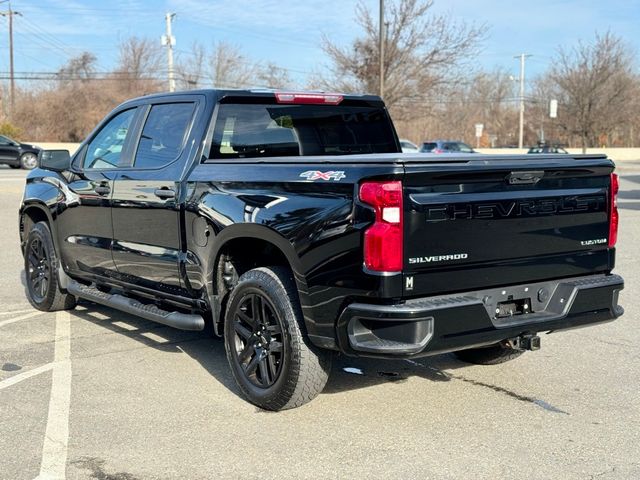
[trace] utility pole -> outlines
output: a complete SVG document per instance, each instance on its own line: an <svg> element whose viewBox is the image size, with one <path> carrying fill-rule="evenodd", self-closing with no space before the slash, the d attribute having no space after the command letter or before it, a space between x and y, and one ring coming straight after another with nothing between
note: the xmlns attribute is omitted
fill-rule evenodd
<svg viewBox="0 0 640 480"><path fill-rule="evenodd" d="M380 69L379 74L379 96L382 98L384 94L384 44L385 35L384 12L384 0L380 0L379 11L379 65Z"/></svg>
<svg viewBox="0 0 640 480"><path fill-rule="evenodd" d="M165 17L166 25L166 34L162 36L162 45L167 47L168 73L169 92L175 92L174 58L173 57L173 47L175 44L175 37L173 37L171 28L172 26L172 21L176 14L174 13L166 13Z"/></svg>
<svg viewBox="0 0 640 480"><path fill-rule="evenodd" d="M15 87L14 64L13 32L13 15L21 15L21 12L13 11L11 7L11 3L9 0L8 4L9 8L8 11L0 12L0 16L8 17L9 31L9 48L10 70L10 109L11 115L13 115L15 103Z"/></svg>
<svg viewBox="0 0 640 480"><path fill-rule="evenodd" d="M513 58L520 58L520 74L519 78L520 84L520 91L519 98L520 102L519 125L519 139L518 148L523 149L524 122L524 113L525 105L524 107L525 79L525 59L532 55L523 53Z"/></svg>

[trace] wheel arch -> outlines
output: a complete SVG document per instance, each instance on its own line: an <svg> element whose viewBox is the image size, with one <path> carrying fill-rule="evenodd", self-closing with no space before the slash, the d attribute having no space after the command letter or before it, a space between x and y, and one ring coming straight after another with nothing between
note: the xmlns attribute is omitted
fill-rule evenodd
<svg viewBox="0 0 640 480"><path fill-rule="evenodd" d="M24 256L27 237L28 233L32 225L42 221L46 223L49 229L55 253L60 262L56 271L59 286L64 290L68 286L69 278L63 268L60 255L60 248L58 242L54 220L50 210L41 200L35 200L25 201L20 209L19 216L19 230L21 249Z"/></svg>
<svg viewBox="0 0 640 480"><path fill-rule="evenodd" d="M48 207L42 202L37 200L33 200L24 203L19 212L19 231L22 249L24 249L24 245L30 226L42 221L47 223L52 235L53 242L57 252L59 253L59 249L56 236L54 230L54 224L53 219Z"/></svg>
<svg viewBox="0 0 640 480"><path fill-rule="evenodd" d="M304 312L304 306L308 304L307 299L307 285L301 262L292 243L273 229L262 225L253 225L240 224L227 227L218 234L215 239L215 246L210 253L210 259L212 271L208 279L210 284L208 289L212 296L212 308L218 308L213 317L219 319L214 322L214 329L216 334L221 335L228 295L232 288L235 274L235 281L243 273L254 268L270 266L284 266L290 270L297 288L298 298ZM232 263L234 271L227 271L228 263Z"/></svg>

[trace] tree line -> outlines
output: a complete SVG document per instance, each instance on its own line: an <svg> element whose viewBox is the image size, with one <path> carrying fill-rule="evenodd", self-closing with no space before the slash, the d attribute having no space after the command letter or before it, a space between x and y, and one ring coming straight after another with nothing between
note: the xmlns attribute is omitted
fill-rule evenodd
<svg viewBox="0 0 640 480"><path fill-rule="evenodd" d="M396 0L386 2L384 37L384 99L395 122L399 135L417 143L427 139L457 139L476 144L474 124L484 124L480 146L513 146L517 143L519 102L517 81L506 69L482 70L475 61L488 35L488 26L457 21L449 16L433 13L433 0ZM623 39L610 32L603 32L568 46L559 46L546 71L527 82L526 95L525 144L532 145L542 140L571 147L640 146L640 81L636 53ZM166 90L167 75L164 51L155 40L131 37L120 43L117 65L109 71L102 70L95 55L89 51L71 59L49 78L19 83L12 112L4 100L0 131L35 141L80 141L115 106L128 98ZM339 45L326 36L321 40L327 63L318 68L303 82L293 80L290 71L274 63L253 59L236 46L225 42L192 45L188 52L179 53L175 70L178 89L256 87L378 93L380 80L379 35L376 14L362 2L357 8L355 17L361 32L351 44ZM557 118L549 118L549 102L553 99L558 101ZM5 85L1 97L6 100L8 93Z"/></svg>

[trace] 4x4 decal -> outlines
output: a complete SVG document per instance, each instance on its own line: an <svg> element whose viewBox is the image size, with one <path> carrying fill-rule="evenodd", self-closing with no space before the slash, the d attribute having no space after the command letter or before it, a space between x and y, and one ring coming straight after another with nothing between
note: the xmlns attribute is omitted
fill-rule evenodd
<svg viewBox="0 0 640 480"><path fill-rule="evenodd" d="M303 172L299 175L301 178L305 178L310 181L322 180L327 181L339 181L346 177L344 171L329 171L325 172L319 171L310 171L312 170Z"/></svg>

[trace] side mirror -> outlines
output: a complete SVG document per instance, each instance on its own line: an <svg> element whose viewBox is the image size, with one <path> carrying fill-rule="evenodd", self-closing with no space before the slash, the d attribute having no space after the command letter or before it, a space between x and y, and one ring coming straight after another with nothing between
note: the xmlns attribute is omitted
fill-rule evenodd
<svg viewBox="0 0 640 480"><path fill-rule="evenodd" d="M38 167L45 169L60 172L70 169L71 161L70 152L67 150L41 150L38 155Z"/></svg>

